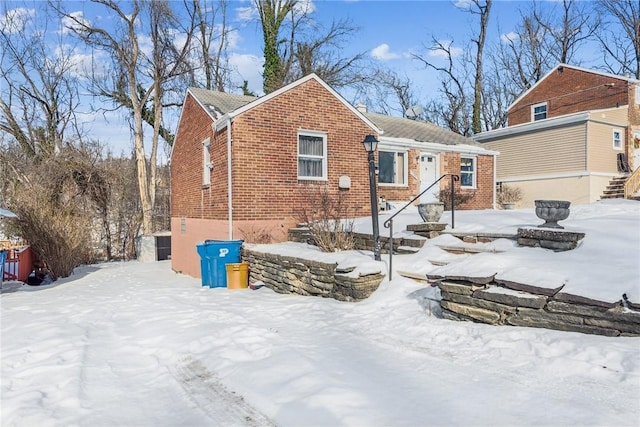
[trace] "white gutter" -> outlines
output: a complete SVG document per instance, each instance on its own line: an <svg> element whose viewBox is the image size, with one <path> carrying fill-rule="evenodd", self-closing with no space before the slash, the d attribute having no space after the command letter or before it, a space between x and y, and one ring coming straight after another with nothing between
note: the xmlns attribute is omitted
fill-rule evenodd
<svg viewBox="0 0 640 427"><path fill-rule="evenodd" d="M228 174L228 230L229 240L233 240L233 206L232 183L232 161L231 157L232 151L231 143L232 145L231 124L231 118L228 117L226 122L227 130L227 142Z"/></svg>
<svg viewBox="0 0 640 427"><path fill-rule="evenodd" d="M430 142L422 142L407 138L392 138L381 136L378 149L383 148L409 149L410 148L438 152L446 152L468 154L496 155L500 153L480 146L463 144L446 144Z"/></svg>

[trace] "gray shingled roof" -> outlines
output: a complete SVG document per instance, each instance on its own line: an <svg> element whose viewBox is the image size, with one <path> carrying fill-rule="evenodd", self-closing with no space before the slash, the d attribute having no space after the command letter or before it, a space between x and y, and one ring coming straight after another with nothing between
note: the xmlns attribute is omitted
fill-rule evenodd
<svg viewBox="0 0 640 427"><path fill-rule="evenodd" d="M364 113L365 116L383 130L383 137L396 138L404 138L414 140L418 142L429 142L450 145L462 144L482 146L471 138L465 137L430 123L372 113ZM217 118L233 111L257 99L256 97L217 92L199 88L190 88L189 90L198 101L207 108L212 115Z"/></svg>
<svg viewBox="0 0 640 427"><path fill-rule="evenodd" d="M198 101L209 109L210 113L217 117L221 116L237 109L257 99L257 97L232 94L199 88L189 88L189 90Z"/></svg>
<svg viewBox="0 0 640 427"><path fill-rule="evenodd" d="M462 136L458 134L428 122L411 120L406 118L394 117L372 113L365 113L366 116L385 132L382 137L411 139L420 142L427 142L438 143L448 145L455 145L462 144L480 146L477 142L470 138Z"/></svg>

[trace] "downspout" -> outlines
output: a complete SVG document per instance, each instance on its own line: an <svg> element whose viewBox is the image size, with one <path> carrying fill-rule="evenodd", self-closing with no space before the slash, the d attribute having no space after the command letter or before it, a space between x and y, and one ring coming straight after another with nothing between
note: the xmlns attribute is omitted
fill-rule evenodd
<svg viewBox="0 0 640 427"><path fill-rule="evenodd" d="M496 190L497 174L497 155L494 154L493 157L493 210L497 209L497 194Z"/></svg>
<svg viewBox="0 0 640 427"><path fill-rule="evenodd" d="M231 160L232 149L231 118L227 118L227 140L228 180L228 235L229 240L233 240L233 206L232 183L232 158Z"/></svg>

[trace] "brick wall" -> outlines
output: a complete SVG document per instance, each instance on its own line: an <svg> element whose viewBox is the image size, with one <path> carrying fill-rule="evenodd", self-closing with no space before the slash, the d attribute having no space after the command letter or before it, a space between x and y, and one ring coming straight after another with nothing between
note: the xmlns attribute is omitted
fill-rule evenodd
<svg viewBox="0 0 640 427"><path fill-rule="evenodd" d="M456 206L457 209L489 209L493 208L493 187L494 183L493 176L493 165L494 157L489 155L478 155L476 158L476 189L471 189L461 188L459 180L455 184L456 193L467 194L472 194L473 198L460 206ZM443 173L450 173L460 175L460 161L461 155L457 153L445 153L442 157ZM445 178L442 182L441 188L448 188L450 185L450 180Z"/></svg>
<svg viewBox="0 0 640 427"><path fill-rule="evenodd" d="M189 93L186 99L183 108L182 116L177 133L177 139L178 143L174 145L171 161L171 217L206 218L203 200L207 200L209 207L213 202L212 197L219 203L221 198L208 191L203 190L202 184L203 180L202 172L203 147L202 142L209 137L213 148L214 144L213 133L211 127L211 119ZM224 179L226 188L226 174L221 177L216 175L216 179ZM226 196L223 202L226 203ZM212 182L214 177L212 173Z"/></svg>
<svg viewBox="0 0 640 427"><path fill-rule="evenodd" d="M565 67L554 71L545 79L539 82L538 85L509 110L508 115L509 126L532 121L531 106L540 103L547 102L547 117L550 118L568 114L591 110L616 107L616 105L629 105L628 82L625 80ZM614 86L608 85L614 82Z"/></svg>
<svg viewBox="0 0 640 427"><path fill-rule="evenodd" d="M296 218L301 207L307 203L307 192L326 186L334 196L341 192L351 210L350 214L354 216L368 215L370 211L367 156L362 144L364 136L373 132L366 124L319 83L312 79L238 116L233 123L233 178L234 220L256 219L263 220L286 218ZM298 180L297 174L298 130L326 132L327 145L328 181ZM339 177L345 175L351 178L351 189L338 190Z"/></svg>
<svg viewBox="0 0 640 427"><path fill-rule="evenodd" d="M461 209L489 209L493 207L493 156L477 156L477 188L474 190L461 190L459 182L456 183L456 192L469 193L474 193L474 199L459 207ZM419 160L420 150L413 149L408 151L408 159L409 175L407 187L399 187L379 186L377 191L379 196L384 196L386 200L395 201L409 201L419 193ZM460 174L460 154L454 153L439 153L440 167L437 178L444 174L449 173ZM448 189L450 186L450 178L444 178L439 184L439 186L434 187L428 192L435 192L441 189ZM419 203L419 200L414 203Z"/></svg>

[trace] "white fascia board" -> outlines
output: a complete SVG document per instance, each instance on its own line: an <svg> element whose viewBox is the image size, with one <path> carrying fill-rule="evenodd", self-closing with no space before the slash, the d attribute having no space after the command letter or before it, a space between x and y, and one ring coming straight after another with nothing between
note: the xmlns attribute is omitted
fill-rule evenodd
<svg viewBox="0 0 640 427"><path fill-rule="evenodd" d="M218 132L225 128L226 127L228 123L230 118L230 114L226 114L215 120L212 124L212 128L214 132Z"/></svg>
<svg viewBox="0 0 640 427"><path fill-rule="evenodd" d="M424 151L445 152L483 155L498 155L499 151L494 151L472 145L462 144L452 145L430 142L422 142L407 138L398 138L380 137L379 149L383 149L385 148L394 150L403 149L416 149Z"/></svg>
<svg viewBox="0 0 640 427"><path fill-rule="evenodd" d="M512 126L479 133L471 136L471 138L481 143L487 140L493 140L499 138L517 135L523 133L545 130L552 128L589 121L589 112L582 112L574 114L522 124Z"/></svg>

